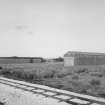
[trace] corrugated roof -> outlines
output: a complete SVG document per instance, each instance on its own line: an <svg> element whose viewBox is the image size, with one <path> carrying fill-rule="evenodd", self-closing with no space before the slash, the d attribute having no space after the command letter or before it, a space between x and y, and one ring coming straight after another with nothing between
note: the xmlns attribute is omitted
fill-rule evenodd
<svg viewBox="0 0 105 105"><path fill-rule="evenodd" d="M104 55L105 57L105 53L101 53L93 52L86 52L74 51L69 51L65 54L63 55L66 56L72 56L70 55L74 56L72 55L79 55L77 54L83 55L81 54L86 55L96 55L96 56L100 55Z"/></svg>

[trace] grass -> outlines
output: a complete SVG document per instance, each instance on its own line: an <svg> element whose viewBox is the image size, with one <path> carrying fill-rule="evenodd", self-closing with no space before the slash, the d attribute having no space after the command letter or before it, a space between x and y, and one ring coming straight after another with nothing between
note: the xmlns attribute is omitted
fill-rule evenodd
<svg viewBox="0 0 105 105"><path fill-rule="evenodd" d="M65 89L65 90L77 92L85 94L90 94L96 96L104 97L105 99L105 66L82 66L68 67L64 67L63 65L63 61L61 64L61 62L59 63L46 63L28 64L1 64L0 67L0 75L2 75L6 77L15 79L22 80L30 82L35 83L46 85L57 88L61 89Z"/></svg>

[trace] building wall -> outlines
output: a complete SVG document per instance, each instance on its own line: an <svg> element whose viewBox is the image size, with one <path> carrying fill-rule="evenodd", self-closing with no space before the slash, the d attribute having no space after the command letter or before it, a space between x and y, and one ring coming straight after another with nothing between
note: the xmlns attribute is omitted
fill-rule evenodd
<svg viewBox="0 0 105 105"><path fill-rule="evenodd" d="M64 66L68 66L81 65L105 65L105 54L101 55L103 54L97 54L93 53L91 54L83 53L81 54L77 52L78 53L73 53L69 54L71 53L65 55L64 58Z"/></svg>
<svg viewBox="0 0 105 105"><path fill-rule="evenodd" d="M64 60L64 66L74 66L74 57L65 57Z"/></svg>
<svg viewBox="0 0 105 105"><path fill-rule="evenodd" d="M6 64L19 63L29 63L29 59L0 59L0 64Z"/></svg>
<svg viewBox="0 0 105 105"><path fill-rule="evenodd" d="M42 62L42 59L32 59L32 63L38 63ZM30 58L29 60L31 60ZM30 64L30 61L29 62Z"/></svg>
<svg viewBox="0 0 105 105"><path fill-rule="evenodd" d="M96 62L95 56L83 55L84 56L80 55L82 56L75 56L75 65L94 65Z"/></svg>
<svg viewBox="0 0 105 105"><path fill-rule="evenodd" d="M0 58L0 64L15 64L28 63L38 63L42 62L42 59L38 58L40 59L36 58L26 58L28 59L20 58Z"/></svg>
<svg viewBox="0 0 105 105"><path fill-rule="evenodd" d="M75 57L75 65L105 65L105 56L95 56L93 55L91 56L88 55L86 56Z"/></svg>

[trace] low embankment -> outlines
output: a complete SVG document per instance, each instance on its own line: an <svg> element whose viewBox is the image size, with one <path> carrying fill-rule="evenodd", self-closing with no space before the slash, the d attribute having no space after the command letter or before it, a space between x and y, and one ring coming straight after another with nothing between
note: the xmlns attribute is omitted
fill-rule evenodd
<svg viewBox="0 0 105 105"><path fill-rule="evenodd" d="M35 104L40 105L105 105L105 99L97 97L95 97L87 95L80 94L68 91L58 89L36 84L26 83L28 82L19 81L11 79L3 78L5 77L0 77L0 100L1 102L6 104L7 105L31 105L29 104L33 105L37 105Z"/></svg>
<svg viewBox="0 0 105 105"><path fill-rule="evenodd" d="M32 83L44 85L52 87L59 89L61 89L75 92L90 95L97 96L105 98L105 66L83 66L69 67L65 67L64 68L63 63L39 63L35 64L10 64L0 65L0 75L4 76L5 77L11 78L13 79L26 81Z"/></svg>

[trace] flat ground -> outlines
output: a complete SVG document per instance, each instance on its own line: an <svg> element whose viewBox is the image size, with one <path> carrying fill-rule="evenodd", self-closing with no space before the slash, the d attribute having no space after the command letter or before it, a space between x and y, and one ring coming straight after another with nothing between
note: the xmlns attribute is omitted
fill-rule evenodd
<svg viewBox="0 0 105 105"><path fill-rule="evenodd" d="M89 95L104 97L105 99L105 66L81 66L69 67L65 67L63 66L63 62L59 62L61 63L45 63L27 64L4 64L0 65L0 75L10 78L19 79L17 80L22 80L34 83L46 85L53 87L70 91L72 91L85 94L91 94Z"/></svg>

